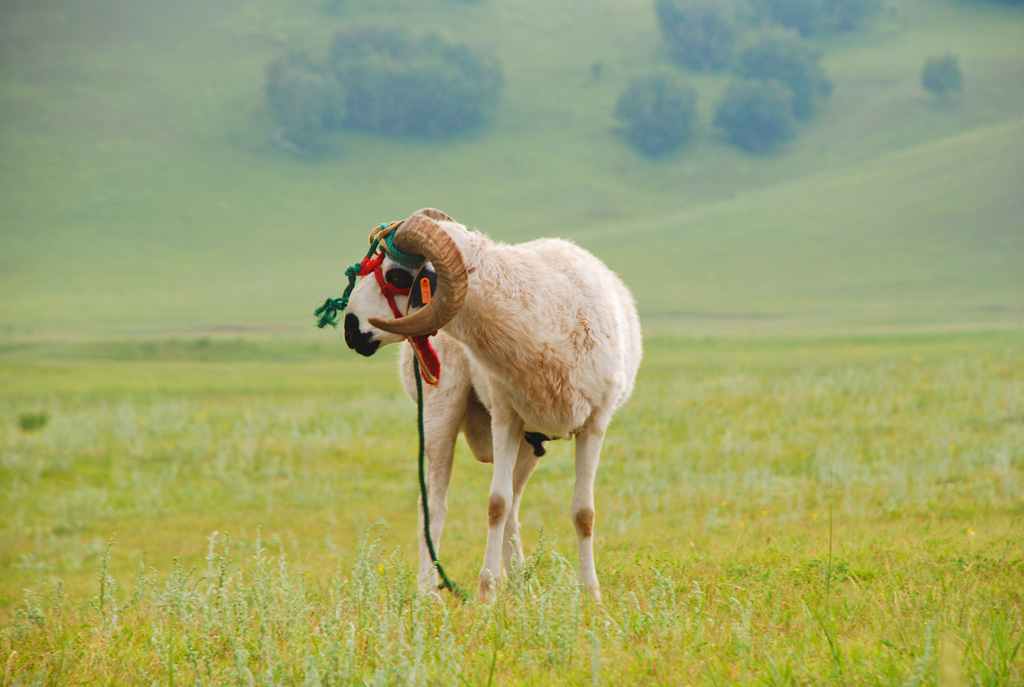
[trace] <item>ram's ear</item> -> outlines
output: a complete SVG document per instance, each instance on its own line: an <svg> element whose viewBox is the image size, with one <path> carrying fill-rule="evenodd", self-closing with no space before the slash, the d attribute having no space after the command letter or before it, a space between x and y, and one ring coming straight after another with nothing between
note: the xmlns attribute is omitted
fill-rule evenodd
<svg viewBox="0 0 1024 687"><path fill-rule="evenodd" d="M411 286L407 310L407 314L429 303L435 293L437 285L437 274L429 265L425 265L416 273Z"/></svg>
<svg viewBox="0 0 1024 687"><path fill-rule="evenodd" d="M414 213L424 215L436 221L454 221L452 217L441 211L434 208L424 208Z"/></svg>

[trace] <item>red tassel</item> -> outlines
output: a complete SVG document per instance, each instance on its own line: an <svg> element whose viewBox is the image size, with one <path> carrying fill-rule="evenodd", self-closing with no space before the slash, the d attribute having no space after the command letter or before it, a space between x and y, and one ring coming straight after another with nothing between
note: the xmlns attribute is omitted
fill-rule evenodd
<svg viewBox="0 0 1024 687"><path fill-rule="evenodd" d="M422 378L426 383L433 385L437 385L440 374L440 362L436 352L429 340L429 335L424 335L410 338L413 344L414 351L420 362L420 370Z"/></svg>

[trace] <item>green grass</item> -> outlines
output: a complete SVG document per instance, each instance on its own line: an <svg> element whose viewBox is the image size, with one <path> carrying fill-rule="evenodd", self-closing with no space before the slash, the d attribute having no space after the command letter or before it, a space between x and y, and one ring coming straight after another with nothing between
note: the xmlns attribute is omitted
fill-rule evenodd
<svg viewBox="0 0 1024 687"><path fill-rule="evenodd" d="M490 606L424 598L413 593L416 513L414 406L400 391L390 356L363 361L332 346L268 339L7 345L0 353L0 651L4 684L387 683L467 684L1020 684L1024 571L1024 375L1024 338L1017 330L991 333L747 339L650 339L635 396L612 423L598 478L598 562L605 604L587 604L574 583L575 539L567 511L573 476L570 446L554 443L527 490L521 515L529 572ZM460 444L443 549L448 572L471 589L481 560L489 466L477 465ZM27 433L16 424L21 413L49 413L47 426Z"/></svg>
<svg viewBox="0 0 1024 687"><path fill-rule="evenodd" d="M1020 322L1021 297L1022 136L1019 115L1024 104L1024 15L1017 9L951 0L894 2L872 30L821 41L836 91L794 140L775 155L754 158L726 146L708 123L726 75L686 75L700 92L701 137L665 160L639 157L613 130L612 108L626 80L666 62L650 0L557 4L528 0L510 3L352 3L346 16L321 15L318 0L289 3L186 2L163 5L106 0L85 5L48 0L5 4L0 25L7 58L0 62L0 324L9 335L117 332L210 325L308 327L308 310L341 285L341 270L360 255L369 227L431 204L503 240L568 234L614 265L638 293L645 319L663 331L766 329L741 315L755 312L776 331L835 329L837 322L875 327ZM502 104L483 128L444 140L422 141L353 134L338 135L332 155L312 161L293 158L267 142L273 128L262 95L264 65L283 46L295 44L321 51L337 26L371 20L433 28L494 49L504 65L508 84ZM960 55L966 91L945 105L928 98L917 82L926 57L949 51ZM637 253L648 227L662 227L652 264ZM600 81L590 78L594 62L605 65Z"/></svg>

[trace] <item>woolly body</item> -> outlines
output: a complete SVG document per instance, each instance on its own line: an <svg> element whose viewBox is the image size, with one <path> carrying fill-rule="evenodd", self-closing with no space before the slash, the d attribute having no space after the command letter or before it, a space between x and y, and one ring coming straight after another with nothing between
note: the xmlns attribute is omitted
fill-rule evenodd
<svg viewBox="0 0 1024 687"><path fill-rule="evenodd" d="M568 241L547 238L519 245L501 244L452 221L441 221L437 226L455 241L466 263L469 285L464 304L434 339L442 370L439 385L424 388L424 415L432 538L440 545L455 441L460 430L478 460L495 464L488 507L489 532L479 591L486 598L494 583L499 584L513 554L522 562L522 550L518 543L518 508L523 489L538 460L523 432L539 432L553 438L575 438L577 480L571 510L580 545L580 581L596 599L600 597L592 550L594 512L593 483L605 430L615 410L630 396L642 353L640 326L632 296L620 280L597 257ZM403 337L367 325L368 317L388 317L390 309L373 280L365 279L356 284L349 303L353 340L364 336L384 346ZM404 386L414 400L416 392L411 345L404 346L400 366ZM436 577L421 533L420 585L432 589ZM399 268L385 260L384 271Z"/></svg>

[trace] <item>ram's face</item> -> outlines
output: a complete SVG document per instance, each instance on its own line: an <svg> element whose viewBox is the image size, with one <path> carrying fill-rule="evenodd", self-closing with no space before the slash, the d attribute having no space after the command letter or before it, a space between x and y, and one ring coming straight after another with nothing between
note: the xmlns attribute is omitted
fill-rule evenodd
<svg viewBox="0 0 1024 687"><path fill-rule="evenodd" d="M381 269L386 288L407 286L417 281L409 297L396 298L396 312L392 312L375 279L363 279L350 294L345 325L345 334L348 345L363 355L371 355L381 346L407 338L427 336L440 330L457 315L466 298L469 272L463 255L455 240L438 222L450 222L451 218L437 210L426 208L413 214L394 231L394 248L410 256L423 256L426 262L418 276L388 260L382 263Z"/></svg>
<svg viewBox="0 0 1024 687"><path fill-rule="evenodd" d="M371 356L382 346L402 341L404 337L376 328L369 324L369 317L389 320L395 317L386 298L383 294L375 276L371 273L360 279L351 293L344 322L344 333L346 344L358 353L365 356ZM380 266L386 283L391 284L400 289L409 289L415 277L411 271L386 258ZM408 306L408 295L395 295L394 299L399 311L404 314Z"/></svg>

